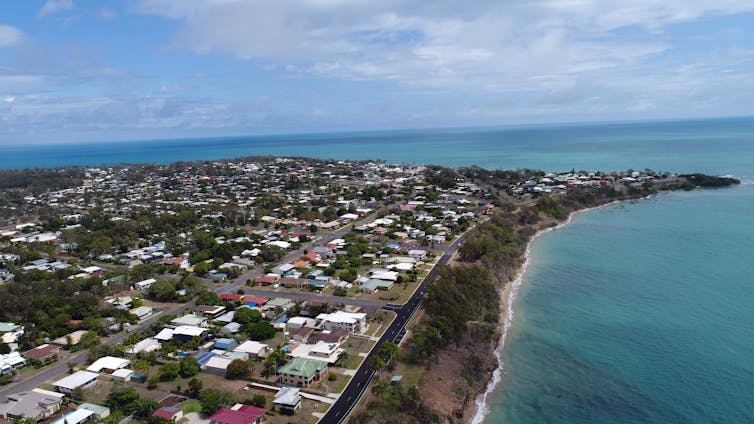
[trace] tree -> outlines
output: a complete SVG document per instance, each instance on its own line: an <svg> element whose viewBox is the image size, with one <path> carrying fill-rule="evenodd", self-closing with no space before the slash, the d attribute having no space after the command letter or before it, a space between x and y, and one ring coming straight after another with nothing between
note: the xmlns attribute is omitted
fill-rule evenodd
<svg viewBox="0 0 754 424"><path fill-rule="evenodd" d="M77 347L79 349L87 349L93 347L99 343L99 335L93 331L89 331L84 334L80 337L79 343Z"/></svg>
<svg viewBox="0 0 754 424"><path fill-rule="evenodd" d="M257 394L255 395L254 395L250 403L254 406L262 408L264 408L266 404L267 400L266 396L265 396L261 394Z"/></svg>
<svg viewBox="0 0 754 424"><path fill-rule="evenodd" d="M180 369L180 364L175 362L171 362L162 366L159 371L159 377L160 381L171 381L175 380L178 376Z"/></svg>
<svg viewBox="0 0 754 424"><path fill-rule="evenodd" d="M251 374L252 369L248 361L237 359L231 362L228 366L226 370L226 379L243 379L248 378Z"/></svg>
<svg viewBox="0 0 754 424"><path fill-rule="evenodd" d="M269 339L275 336L275 329L273 325L265 321L249 324L246 329L247 333L251 339L257 341L261 341Z"/></svg>
<svg viewBox="0 0 754 424"><path fill-rule="evenodd" d="M196 275L201 276L206 276L211 268L211 267L210 263L204 262L200 262L194 266L194 271Z"/></svg>
<svg viewBox="0 0 754 424"><path fill-rule="evenodd" d="M129 387L119 389L115 386L112 391L105 400L105 405L114 411L121 412L126 415L130 415L134 410L134 403L140 398L134 389L135 388Z"/></svg>
<svg viewBox="0 0 754 424"><path fill-rule="evenodd" d="M234 321L242 325L256 323L262 320L262 316L260 310L244 307L234 310L234 316L233 321Z"/></svg>
<svg viewBox="0 0 754 424"><path fill-rule="evenodd" d="M150 286L149 291L149 295L155 299L162 302L166 302L174 300L177 298L176 288L174 284L170 281L166 280L158 280Z"/></svg>
<svg viewBox="0 0 754 424"><path fill-rule="evenodd" d="M235 398L232 393L210 388L201 391L199 398L201 406L201 412L206 415L212 415L219 409L224 406L228 406L235 403Z"/></svg>
<svg viewBox="0 0 754 424"><path fill-rule="evenodd" d="M222 302L217 294L209 290L201 290L198 295L196 301L196 305L220 305Z"/></svg>
<svg viewBox="0 0 754 424"><path fill-rule="evenodd" d="M133 414L137 416L137 417L146 418L151 416L151 414L161 407L160 403L153 399L147 398L139 398L134 402L133 409L134 409Z"/></svg>
<svg viewBox="0 0 754 424"><path fill-rule="evenodd" d="M179 372L180 376L184 378L188 378L192 377L196 375L200 372L200 367L198 361L193 357L188 356L182 358L179 362Z"/></svg>
<svg viewBox="0 0 754 424"><path fill-rule="evenodd" d="M188 386L188 390L187 394L191 397L196 398L198 397L203 387L203 385L202 381L195 378L193 378L189 381Z"/></svg>

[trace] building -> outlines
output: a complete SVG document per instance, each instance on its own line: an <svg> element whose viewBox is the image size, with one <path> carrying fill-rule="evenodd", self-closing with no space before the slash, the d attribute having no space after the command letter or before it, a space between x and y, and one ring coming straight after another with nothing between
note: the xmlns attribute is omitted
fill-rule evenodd
<svg viewBox="0 0 754 424"><path fill-rule="evenodd" d="M148 289L151 285L155 283L157 281L153 278L152 278L145 280L135 283L134 286L135 289L141 291Z"/></svg>
<svg viewBox="0 0 754 424"><path fill-rule="evenodd" d="M340 355L345 350L340 347L338 343L329 343L322 341L320 341L315 344L302 344L297 346L291 351L290 355L295 358L311 359L323 361L329 364L334 364Z"/></svg>
<svg viewBox="0 0 754 424"><path fill-rule="evenodd" d="M162 418L163 419L171 422L175 422L183 418L183 412L179 408L164 406L155 411L152 415L152 417Z"/></svg>
<svg viewBox="0 0 754 424"><path fill-rule="evenodd" d="M75 373L67 376L51 384L60 392L69 395L77 388L87 388L95 385L99 374L88 371L78 371Z"/></svg>
<svg viewBox="0 0 754 424"><path fill-rule="evenodd" d="M31 391L18 393L10 395L0 403L0 418L10 421L17 419L26 418L37 420L41 420L50 417L60 409L64 395L62 394L40 389L34 389Z"/></svg>
<svg viewBox="0 0 754 424"><path fill-rule="evenodd" d="M66 413L62 416L50 422L50 424L77 424L89 422L94 422L96 418L95 412L87 409L81 409L81 408Z"/></svg>
<svg viewBox="0 0 754 424"><path fill-rule="evenodd" d="M60 347L55 345L49 344L43 344L23 353L25 357L31 360L43 362L55 358L57 354L60 350Z"/></svg>
<svg viewBox="0 0 754 424"><path fill-rule="evenodd" d="M247 353L251 357L266 357L268 353L272 351L268 345L264 344L254 341L249 340L236 347L233 351Z"/></svg>
<svg viewBox="0 0 754 424"><path fill-rule="evenodd" d="M143 320L151 316L153 312L153 308L146 306L139 306L141 307L134 308L129 311L132 314L137 316L139 320Z"/></svg>
<svg viewBox="0 0 754 424"><path fill-rule="evenodd" d="M63 347L69 347L78 345L83 335L87 333L87 330L78 330L67 335L56 339L51 342L56 345Z"/></svg>
<svg viewBox="0 0 754 424"><path fill-rule="evenodd" d="M229 358L222 357L217 355L210 357L205 364L200 367L205 372L222 376L225 376L228 367L233 360Z"/></svg>
<svg viewBox="0 0 754 424"><path fill-rule="evenodd" d="M300 391L298 388L290 387L283 387L276 394L273 401L273 410L288 415L292 415L301 409L301 400Z"/></svg>
<svg viewBox="0 0 754 424"><path fill-rule="evenodd" d="M8 354L0 354L0 375L8 374L18 367L22 366L26 364L26 359L23 358L19 352L12 352Z"/></svg>
<svg viewBox="0 0 754 424"><path fill-rule="evenodd" d="M326 372L328 367L327 362L318 360L299 358L294 358L285 365L279 368L277 372L280 378L281 384L297 387L307 387L316 381L319 381Z"/></svg>
<svg viewBox="0 0 754 424"><path fill-rule="evenodd" d="M337 311L328 315L324 313L317 316L317 320L321 321L322 328L326 330L332 330L336 328L342 328L350 332L359 334L364 332L366 329L366 313L353 313L341 311Z"/></svg>
<svg viewBox="0 0 754 424"><path fill-rule="evenodd" d="M131 361L127 359L109 356L106 356L98 359L87 368L87 371L98 373L104 372L107 373L113 373L114 371L128 367L131 363Z"/></svg>
<svg viewBox="0 0 754 424"><path fill-rule="evenodd" d="M252 405L235 404L232 408L222 408L210 417L210 424L256 424L261 423L264 417L266 410Z"/></svg>

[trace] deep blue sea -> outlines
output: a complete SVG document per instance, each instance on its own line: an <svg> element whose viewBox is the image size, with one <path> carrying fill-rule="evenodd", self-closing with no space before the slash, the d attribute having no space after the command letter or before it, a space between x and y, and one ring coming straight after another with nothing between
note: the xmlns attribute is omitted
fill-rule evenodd
<svg viewBox="0 0 754 424"><path fill-rule="evenodd" d="M734 188L665 194L641 201L617 204L576 215L570 224L541 236L532 245L529 264L515 302L513 322L501 353L504 363L502 383L489 395L486 423L754 423L754 212L754 118L736 119L653 123L550 126L505 128L373 132L340 134L228 138L39 146L0 146L0 168L72 164L102 164L228 158L246 155L289 155L347 159L381 158L392 162L429 163L456 166L476 164L493 169L530 168L553 170L585 169L610 171L631 168L735 175L746 183Z"/></svg>

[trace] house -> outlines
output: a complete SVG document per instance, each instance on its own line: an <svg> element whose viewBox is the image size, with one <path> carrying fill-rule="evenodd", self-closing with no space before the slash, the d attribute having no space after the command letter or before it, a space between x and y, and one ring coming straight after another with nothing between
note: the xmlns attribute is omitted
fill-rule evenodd
<svg viewBox="0 0 754 424"><path fill-rule="evenodd" d="M24 327L20 325L14 323L6 322L0 322L0 342L10 345L16 344L18 337L24 334Z"/></svg>
<svg viewBox="0 0 754 424"><path fill-rule="evenodd" d="M170 323L171 325L176 327L183 326L196 326L203 327L207 325L207 317L198 316L193 314L186 314L186 315L173 319Z"/></svg>
<svg viewBox="0 0 754 424"><path fill-rule="evenodd" d="M291 356L295 358L300 358L318 360L333 364L337 362L339 355L345 350L340 348L339 343L329 343L322 341L320 341L315 344L301 344L295 347L290 353Z"/></svg>
<svg viewBox="0 0 754 424"><path fill-rule="evenodd" d="M131 363L131 361L127 359L110 356L104 356L106 357L99 358L88 367L87 371L98 373L104 372L107 373L113 373L114 371L128 367Z"/></svg>
<svg viewBox="0 0 754 424"><path fill-rule="evenodd" d="M67 376L51 384L61 393L68 394L70 395L76 388L87 388L95 385L99 374L88 371L78 371L75 373Z"/></svg>
<svg viewBox="0 0 754 424"><path fill-rule="evenodd" d="M235 404L232 408L222 408L210 417L210 424L256 424L261 423L264 417L266 410L252 405Z"/></svg>
<svg viewBox="0 0 754 424"><path fill-rule="evenodd" d="M60 350L59 346L51 344L43 344L23 353L25 357L31 360L43 362L55 358L57 354Z"/></svg>
<svg viewBox="0 0 754 424"><path fill-rule="evenodd" d="M161 343L154 338L150 337L140 341L133 346L128 352L134 354L141 352L152 352L161 349Z"/></svg>
<svg viewBox="0 0 754 424"><path fill-rule="evenodd" d="M168 406L164 406L155 411L152 415L152 417L160 418L171 422L175 422L183 418L183 412L178 408Z"/></svg>
<svg viewBox="0 0 754 424"><path fill-rule="evenodd" d="M260 307L266 304L269 300L268 298L257 296L249 295L245 295L243 298L243 303L247 305L248 306L260 306Z"/></svg>
<svg viewBox="0 0 754 424"><path fill-rule="evenodd" d="M316 320L310 318L297 316L298 317L293 317L289 319L286 323L286 327L293 329L298 329L304 327L312 327L312 328L316 326Z"/></svg>
<svg viewBox="0 0 754 424"><path fill-rule="evenodd" d="M51 342L56 345L63 347L68 347L78 345L80 341L82 336L87 333L87 330L78 330L74 332L62 337L56 339Z"/></svg>
<svg viewBox="0 0 754 424"><path fill-rule="evenodd" d="M362 283L360 289L365 292L371 293L377 290L389 290L393 285L393 281L384 280L372 278Z"/></svg>
<svg viewBox="0 0 754 424"><path fill-rule="evenodd" d="M136 290L143 291L149 288L152 284L156 282L155 278L152 278L138 282L133 285Z"/></svg>
<svg viewBox="0 0 754 424"><path fill-rule="evenodd" d="M137 316L140 321L145 319L152 315L153 311L153 308L146 306L139 306L141 307L133 308L128 312L136 316Z"/></svg>
<svg viewBox="0 0 754 424"><path fill-rule="evenodd" d="M208 330L205 328L190 326L179 326L172 331L172 337L184 341L188 341L195 337L203 338L204 333Z"/></svg>
<svg viewBox="0 0 754 424"><path fill-rule="evenodd" d="M222 327L220 331L224 334L229 334L227 335L235 334L239 332L241 328L241 324L235 322L231 322Z"/></svg>
<svg viewBox="0 0 754 424"><path fill-rule="evenodd" d="M134 375L136 371L129 369L123 368L114 371L111 375L114 381L129 382Z"/></svg>
<svg viewBox="0 0 754 424"><path fill-rule="evenodd" d="M78 406L77 410L78 409L83 409L91 411L94 413L93 417L97 420L101 420L108 417L110 414L110 409L107 407L95 404L89 403L83 403Z"/></svg>
<svg viewBox="0 0 754 424"><path fill-rule="evenodd" d="M280 378L281 384L297 387L307 387L316 381L319 381L326 372L328 367L327 362L319 360L299 358L294 358L285 365L279 368L277 372Z"/></svg>
<svg viewBox="0 0 754 424"><path fill-rule="evenodd" d="M309 343L316 343L322 341L329 343L342 343L346 338L349 334L349 331L342 328L335 328L331 330L326 330L314 333L310 335L308 339Z"/></svg>
<svg viewBox="0 0 754 424"><path fill-rule="evenodd" d="M230 351L237 347L237 343L235 339L229 338L220 338L222 339L217 339L214 344L214 348L226 351Z"/></svg>
<svg viewBox="0 0 754 424"><path fill-rule="evenodd" d="M16 368L22 366L26 364L26 359L23 358L19 352L12 352L8 354L0 354L0 375L7 374L11 372Z"/></svg>
<svg viewBox="0 0 754 424"><path fill-rule="evenodd" d="M77 410L70 411L64 414L60 417L56 419L51 421L50 424L77 424L89 422L93 422L96 418L95 416L95 412L87 409L75 409Z"/></svg>
<svg viewBox="0 0 754 424"><path fill-rule="evenodd" d="M8 395L6 399L0 402L0 418L10 421L25 418L31 419L39 421L49 417L55 413L60 409L64 395L62 394L40 389L34 389L30 391Z"/></svg>
<svg viewBox="0 0 754 424"><path fill-rule="evenodd" d="M292 415L301 409L301 402L300 389L293 387L283 387L276 394L273 401L273 410L284 414L288 414Z"/></svg>
<svg viewBox="0 0 754 424"><path fill-rule="evenodd" d="M330 314L322 313L317 316L317 320L321 321L323 330L332 330L336 328L342 328L352 333L363 333L366 329L366 313L353 313L341 311L337 311Z"/></svg>
<svg viewBox="0 0 754 424"><path fill-rule="evenodd" d="M272 350L268 345L254 341L249 340L236 347L233 351L236 352L242 352L247 353L251 357L266 357Z"/></svg>
<svg viewBox="0 0 754 424"><path fill-rule="evenodd" d="M208 305L199 305L194 309L198 312L208 317L213 319L218 317L224 313L226 309L226 306Z"/></svg>
<svg viewBox="0 0 754 424"><path fill-rule="evenodd" d="M225 376L227 368L232 361L232 359L219 356L215 355L208 360L201 368L205 372L222 376Z"/></svg>
<svg viewBox="0 0 754 424"><path fill-rule="evenodd" d="M261 285L269 285L274 283L279 277L279 275L275 274L265 274L267 275L260 276L256 278L255 278L254 282Z"/></svg>

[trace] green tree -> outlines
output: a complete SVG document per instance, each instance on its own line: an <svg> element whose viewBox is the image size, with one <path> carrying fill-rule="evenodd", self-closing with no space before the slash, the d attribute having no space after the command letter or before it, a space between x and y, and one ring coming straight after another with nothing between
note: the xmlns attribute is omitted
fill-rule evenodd
<svg viewBox="0 0 754 424"><path fill-rule="evenodd" d="M255 395L254 395L250 403L254 406L262 408L264 408L266 404L267 400L266 396L265 396L261 394L257 394Z"/></svg>
<svg viewBox="0 0 754 424"><path fill-rule="evenodd" d="M245 325L259 322L263 319L261 313L259 310L246 307L241 307L234 311L234 316L233 321L234 321L242 325Z"/></svg>
<svg viewBox="0 0 754 424"><path fill-rule="evenodd" d="M93 331L89 331L82 335L77 346L78 349L88 349L95 346L99 343L99 335Z"/></svg>
<svg viewBox="0 0 754 424"><path fill-rule="evenodd" d="M209 290L201 290L198 295L196 301L196 305L219 305L223 303L217 294Z"/></svg>
<svg viewBox="0 0 754 424"><path fill-rule="evenodd" d="M271 338L275 336L275 329L273 325L265 321L249 324L246 328L247 333L252 340L259 341L263 341Z"/></svg>
<svg viewBox="0 0 754 424"><path fill-rule="evenodd" d="M159 301L164 302L174 301L177 297L176 288L174 284L170 281L166 280L158 280L151 285L148 292L150 296Z"/></svg>
<svg viewBox="0 0 754 424"><path fill-rule="evenodd" d="M114 411L120 412L126 415L130 415L134 410L134 404L140 398L133 387L120 388L114 387L113 390L107 397L104 404Z"/></svg>
<svg viewBox="0 0 754 424"><path fill-rule="evenodd" d="M195 398L199 397L199 395L203 387L203 385L202 381L195 378L193 378L189 381L188 386L188 391L187 393L190 397Z"/></svg>
<svg viewBox="0 0 754 424"><path fill-rule="evenodd" d="M197 360L193 357L188 356L180 359L179 364L179 372L180 376L184 378L188 378L192 377L196 375L200 372L200 366Z"/></svg>
<svg viewBox="0 0 754 424"><path fill-rule="evenodd" d="M180 364L175 362L171 362L162 366L159 371L159 377L160 381L171 381L175 380L178 376L180 369Z"/></svg>
<svg viewBox="0 0 754 424"><path fill-rule="evenodd" d="M252 369L249 362L244 360L236 359L231 362L228 366L226 370L226 379L243 379L248 378L251 374Z"/></svg>
<svg viewBox="0 0 754 424"><path fill-rule="evenodd" d="M232 393L210 388L201 391L199 398L201 406L201 412L206 415L212 415L219 409L224 406L229 406L235 403L236 400Z"/></svg>
<svg viewBox="0 0 754 424"><path fill-rule="evenodd" d="M133 414L138 417L145 418L150 417L155 411L161 407L160 403L153 399L147 398L139 398L134 402L133 409Z"/></svg>

